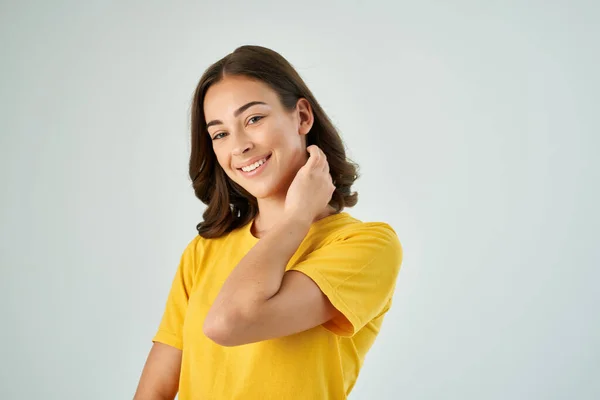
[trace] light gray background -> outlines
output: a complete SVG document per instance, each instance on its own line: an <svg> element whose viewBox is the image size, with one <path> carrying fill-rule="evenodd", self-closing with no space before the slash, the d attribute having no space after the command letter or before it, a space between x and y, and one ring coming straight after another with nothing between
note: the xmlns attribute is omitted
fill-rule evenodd
<svg viewBox="0 0 600 400"><path fill-rule="evenodd" d="M282 53L297 69L341 131L351 155L362 166L359 206L349 210L357 218L390 222L404 245L405 257L392 307L350 399L596 399L600 397L599 250L599 49L598 6L592 1L457 1L369 2L365 1L241 2L14 1L1 3L0 185L0 295L0 399L131 399L161 315L172 278L185 245L193 238L204 207L194 196L187 176L189 107L195 85L206 67L241 44L261 44Z"/></svg>

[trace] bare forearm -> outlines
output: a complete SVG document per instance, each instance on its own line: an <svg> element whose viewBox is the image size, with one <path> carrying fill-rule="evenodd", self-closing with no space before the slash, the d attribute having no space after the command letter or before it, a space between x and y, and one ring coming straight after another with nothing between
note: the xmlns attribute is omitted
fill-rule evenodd
<svg viewBox="0 0 600 400"><path fill-rule="evenodd" d="M145 364L142 373L136 392L134 396L134 400L173 400L178 392L179 380L182 356L182 351L174 347L159 342L155 342L152 347Z"/></svg>
<svg viewBox="0 0 600 400"><path fill-rule="evenodd" d="M236 310L242 313L250 313L277 293L280 289L285 271L285 267L304 239L310 228L312 222L302 218L289 217L274 226L246 255L239 263L226 280L215 300L207 318L211 318L216 313L221 313L227 310Z"/></svg>
<svg viewBox="0 0 600 400"><path fill-rule="evenodd" d="M159 393L154 392L152 393L146 393L136 392L135 396L132 400L173 400L175 396L166 396Z"/></svg>

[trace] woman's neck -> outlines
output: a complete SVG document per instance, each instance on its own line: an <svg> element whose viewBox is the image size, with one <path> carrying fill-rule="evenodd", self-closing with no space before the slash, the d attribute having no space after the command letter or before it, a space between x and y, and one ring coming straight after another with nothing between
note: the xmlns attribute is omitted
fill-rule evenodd
<svg viewBox="0 0 600 400"><path fill-rule="evenodd" d="M272 227L279 221L285 217L284 208L284 204L267 203L267 204L259 202L259 211L253 222L252 228L252 232L256 237L260 237L266 234L269 230ZM313 221L313 223L328 216L336 213L335 209L328 205Z"/></svg>

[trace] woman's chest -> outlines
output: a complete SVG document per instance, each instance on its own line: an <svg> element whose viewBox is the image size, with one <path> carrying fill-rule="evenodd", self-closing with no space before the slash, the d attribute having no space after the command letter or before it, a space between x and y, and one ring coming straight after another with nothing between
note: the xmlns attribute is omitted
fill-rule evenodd
<svg viewBox="0 0 600 400"><path fill-rule="evenodd" d="M231 246L225 247L216 247L207 252L201 259L197 269L198 273L194 278L193 286L189 294L187 307L184 318L183 333L183 338L184 342L189 338L195 338L204 337L203 330L203 324L207 314L214 301L226 280L248 251L241 246L232 249Z"/></svg>

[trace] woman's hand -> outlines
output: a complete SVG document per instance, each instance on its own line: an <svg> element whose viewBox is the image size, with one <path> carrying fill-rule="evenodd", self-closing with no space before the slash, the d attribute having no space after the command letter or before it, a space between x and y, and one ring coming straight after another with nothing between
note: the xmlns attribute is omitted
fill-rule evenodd
<svg viewBox="0 0 600 400"><path fill-rule="evenodd" d="M305 165L298 171L287 192L284 209L286 216L304 219L312 223L317 216L325 209L328 204L335 189L329 170L329 165L327 161L326 156L320 148L314 144L306 148L310 155Z"/></svg>

